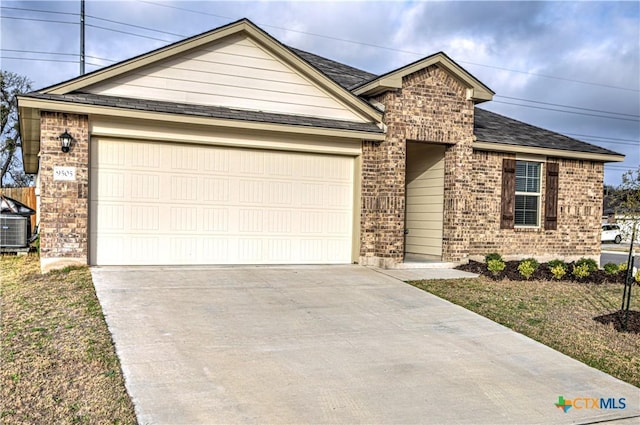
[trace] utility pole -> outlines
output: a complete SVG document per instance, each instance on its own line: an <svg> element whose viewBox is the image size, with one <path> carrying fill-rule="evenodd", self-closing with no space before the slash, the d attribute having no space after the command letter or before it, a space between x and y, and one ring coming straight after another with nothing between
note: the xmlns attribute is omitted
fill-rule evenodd
<svg viewBox="0 0 640 425"><path fill-rule="evenodd" d="M81 0L80 26L80 75L84 75L85 71L85 0Z"/></svg>

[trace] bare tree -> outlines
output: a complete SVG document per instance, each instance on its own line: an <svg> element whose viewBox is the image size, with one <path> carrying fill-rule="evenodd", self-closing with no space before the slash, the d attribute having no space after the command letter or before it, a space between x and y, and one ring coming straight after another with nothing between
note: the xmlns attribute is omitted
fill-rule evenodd
<svg viewBox="0 0 640 425"><path fill-rule="evenodd" d="M620 215L628 226L630 245L627 263L627 272L623 294L621 311L623 312L622 325L622 329L626 331L628 328L628 323L634 276L634 242L638 239L638 235L640 220L640 166L638 169L629 171L623 174L622 179L622 183L618 188L619 201L616 213Z"/></svg>
<svg viewBox="0 0 640 425"><path fill-rule="evenodd" d="M622 177L622 182L618 187L615 193L616 203L615 211L616 215L624 225L622 229L624 240L630 240L634 227L636 230L636 243L640 238L638 235L640 231L640 166L636 169L625 172Z"/></svg>
<svg viewBox="0 0 640 425"><path fill-rule="evenodd" d="M0 183L0 187L15 186L27 186L33 183L33 177L24 173L21 155L21 142L19 130L18 117L17 96L31 90L31 82L27 77L8 71L0 70Z"/></svg>

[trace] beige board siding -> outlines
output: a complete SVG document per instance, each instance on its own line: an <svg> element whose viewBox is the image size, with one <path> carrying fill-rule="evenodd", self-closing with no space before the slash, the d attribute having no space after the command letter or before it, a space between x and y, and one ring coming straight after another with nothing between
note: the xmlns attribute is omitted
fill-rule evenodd
<svg viewBox="0 0 640 425"><path fill-rule="evenodd" d="M419 143L407 142L407 151L406 204L405 225L408 232L405 241L405 252L433 257L441 257L442 253L443 211L444 187L444 146Z"/></svg>
<svg viewBox="0 0 640 425"><path fill-rule="evenodd" d="M247 37L236 36L178 56L120 77L86 88L89 93L205 105L211 105L278 113L291 114L364 122L363 118L351 111L348 107Z"/></svg>
<svg viewBox="0 0 640 425"><path fill-rule="evenodd" d="M354 158L346 156L209 146L94 138L91 151L90 264L103 265L280 264L350 263L352 255Z"/></svg>

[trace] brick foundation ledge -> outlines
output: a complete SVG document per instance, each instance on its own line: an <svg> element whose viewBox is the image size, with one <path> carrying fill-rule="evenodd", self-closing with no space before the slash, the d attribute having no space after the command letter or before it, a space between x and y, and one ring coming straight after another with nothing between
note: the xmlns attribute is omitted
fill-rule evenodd
<svg viewBox="0 0 640 425"><path fill-rule="evenodd" d="M503 261L519 261L528 258L533 258L542 263L551 261L557 259L567 262L574 262L581 258L589 258L599 263L600 259L600 254L592 254L570 255L563 255L543 254L539 255L531 254L513 254L509 255L502 255ZM471 255L470 260L481 262L485 261L485 255Z"/></svg>
<svg viewBox="0 0 640 425"><path fill-rule="evenodd" d="M440 261L420 262L415 262L407 261L400 263L396 263L386 268L391 269L397 270L416 269L452 269L461 265L468 263L468 259L467 261L451 262Z"/></svg>
<svg viewBox="0 0 640 425"><path fill-rule="evenodd" d="M401 259L387 257L369 256L360 256L358 263L364 266L371 266L381 268L392 268L396 265L402 263Z"/></svg>
<svg viewBox="0 0 640 425"><path fill-rule="evenodd" d="M87 266L87 258L71 257L60 257L42 258L41 256L40 263L41 269L41 273L47 273L53 270L61 269L66 267L73 266Z"/></svg>

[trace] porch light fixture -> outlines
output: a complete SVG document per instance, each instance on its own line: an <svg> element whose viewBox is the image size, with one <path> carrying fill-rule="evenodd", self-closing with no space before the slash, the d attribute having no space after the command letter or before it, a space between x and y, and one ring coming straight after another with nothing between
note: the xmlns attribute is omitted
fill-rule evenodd
<svg viewBox="0 0 640 425"><path fill-rule="evenodd" d="M71 143L73 139L73 137L69 134L67 130L65 130L65 132L60 135L59 138L61 142L61 146L62 152L67 153L69 152Z"/></svg>

